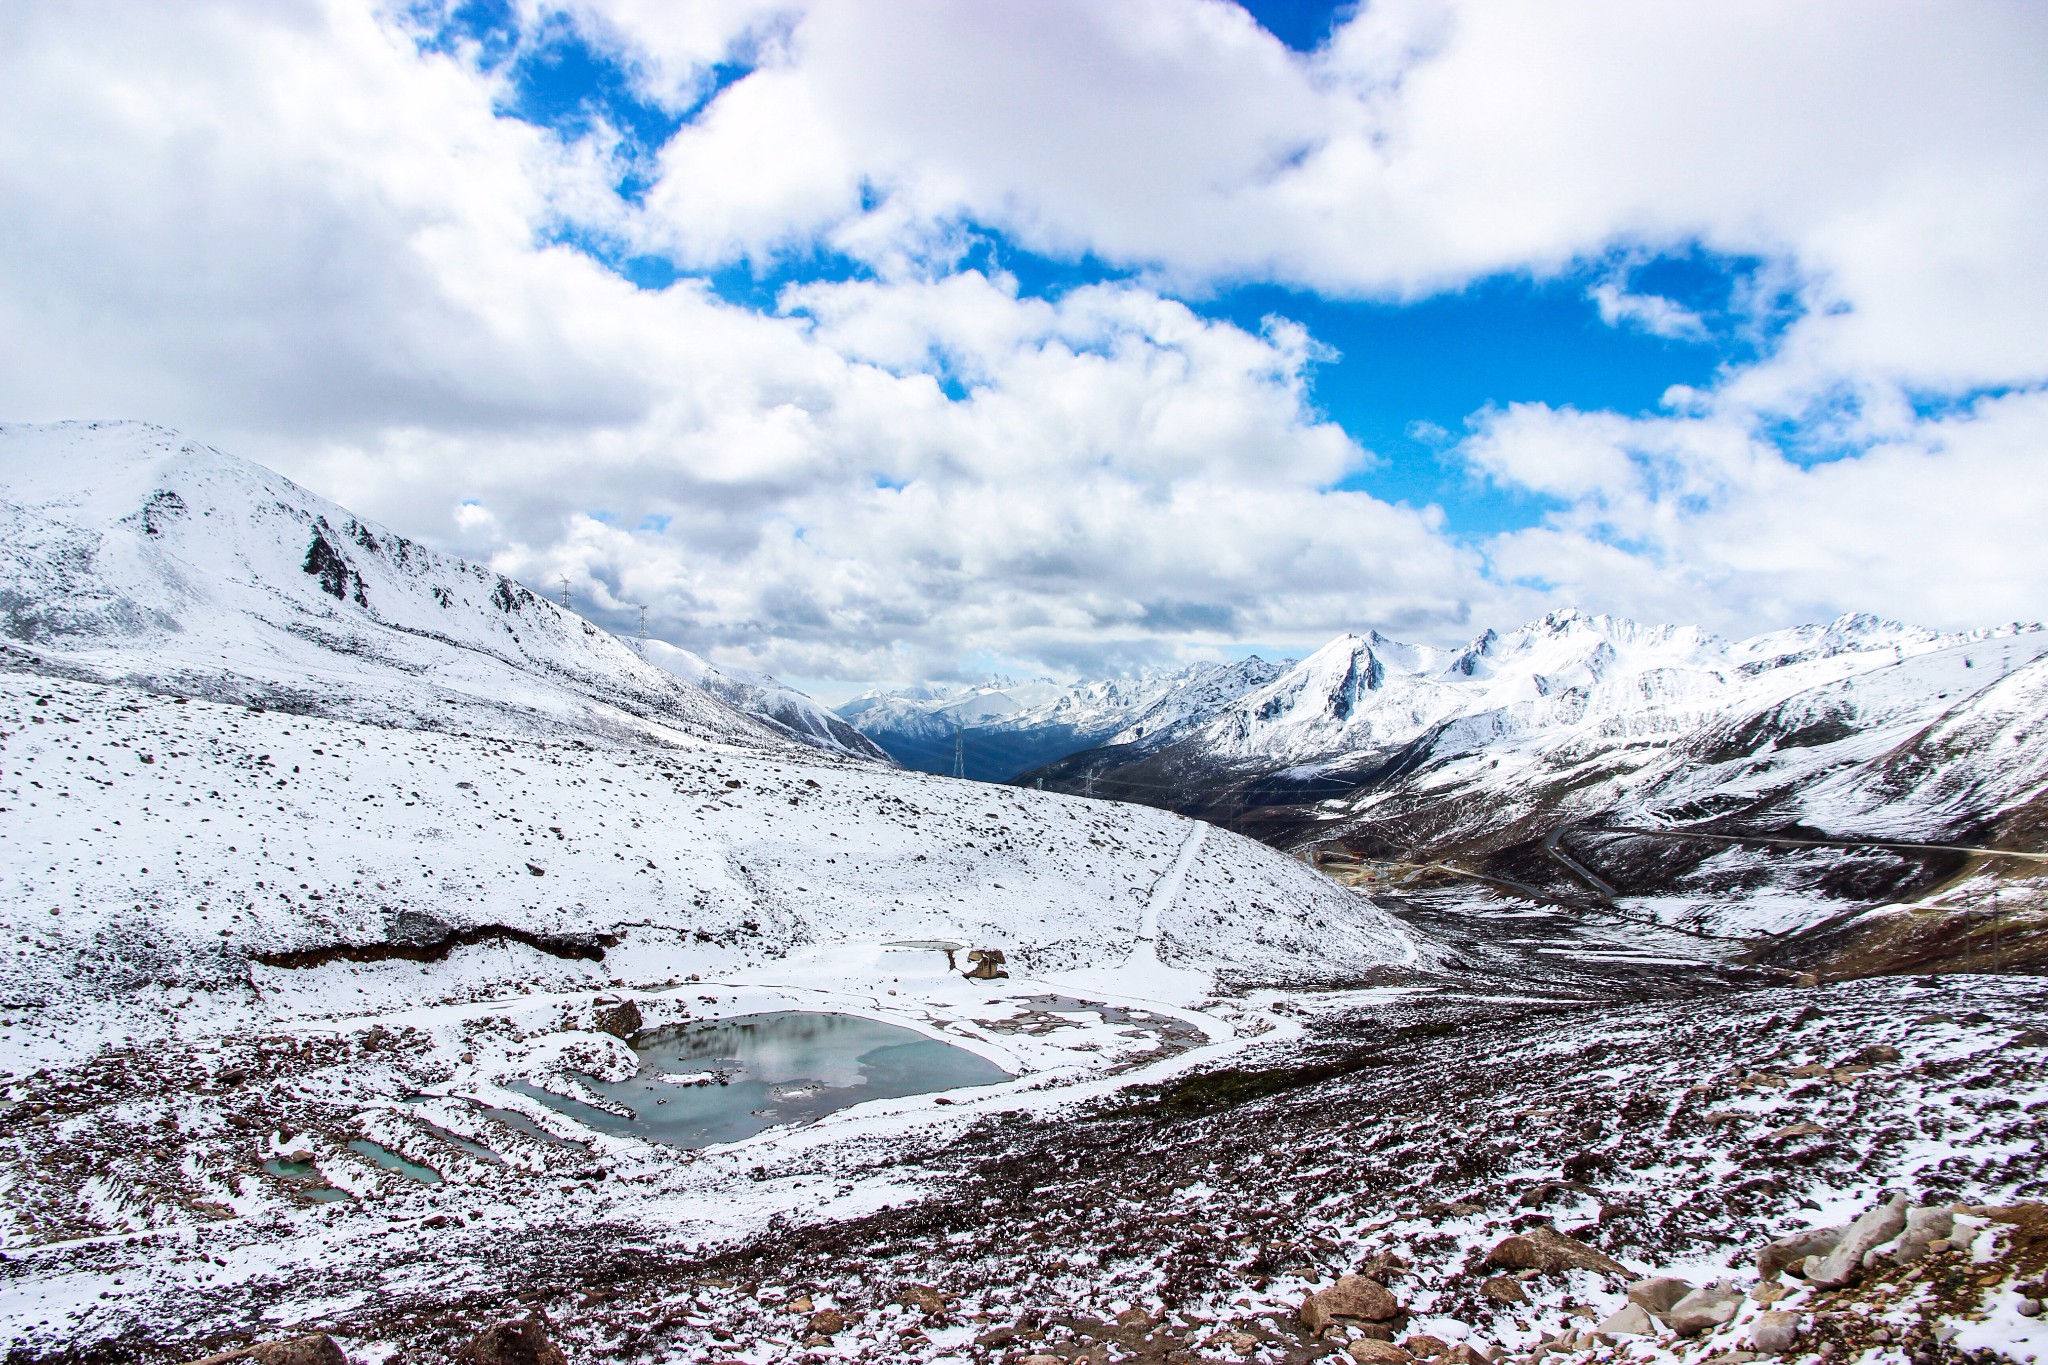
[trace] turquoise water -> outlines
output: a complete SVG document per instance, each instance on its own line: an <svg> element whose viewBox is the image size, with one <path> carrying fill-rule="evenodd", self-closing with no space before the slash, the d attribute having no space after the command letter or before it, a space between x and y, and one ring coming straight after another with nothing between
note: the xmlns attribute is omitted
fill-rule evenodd
<svg viewBox="0 0 2048 1365"><path fill-rule="evenodd" d="M408 1159L378 1144L365 1139L358 1139L348 1142L348 1147L383 1168L403 1175L420 1183L432 1185L442 1183L442 1178L439 1172Z"/></svg>
<svg viewBox="0 0 2048 1365"><path fill-rule="evenodd" d="M326 1184L315 1163L276 1157L264 1160L262 1169L293 1183L300 1195L316 1202L336 1202L353 1198L344 1191Z"/></svg>
<svg viewBox="0 0 2048 1365"><path fill-rule="evenodd" d="M871 1100L998 1083L1012 1079L1001 1067L976 1054L901 1027L849 1015L803 1011L784 1011L702 1023L642 1036L635 1047L641 1066L632 1078L616 1083L580 1078L596 1095L631 1112L631 1118L558 1096L520 1081L511 1086L598 1131L691 1148L736 1141L776 1126L811 1122L838 1109Z"/></svg>

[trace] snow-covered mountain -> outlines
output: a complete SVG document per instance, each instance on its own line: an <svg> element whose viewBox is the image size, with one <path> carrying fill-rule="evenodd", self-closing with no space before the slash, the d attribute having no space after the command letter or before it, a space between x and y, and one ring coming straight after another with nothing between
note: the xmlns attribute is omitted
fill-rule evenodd
<svg viewBox="0 0 2048 1365"><path fill-rule="evenodd" d="M893 762L886 753L847 722L808 695L783 684L770 675L712 664L695 653L661 641L648 640L635 643L636 651L648 662L681 677L756 719L764 721L804 743L886 763Z"/></svg>
<svg viewBox="0 0 2048 1365"><path fill-rule="evenodd" d="M723 673L689 654L650 641L647 659L605 631L484 566L453 558L368 521L262 467L142 423L0 425L0 642L14 666L357 719L475 730L555 728L570 732L647 735L663 728L769 748L788 738L873 761L883 757L802 696L767 679Z"/></svg>
<svg viewBox="0 0 2048 1365"><path fill-rule="evenodd" d="M1565 612L1451 650L1405 645L1376 634L1344 636L1195 725L1157 739L1128 735L1034 773L1054 789L1151 801L1230 822L1279 844L1342 847L1408 862L1458 855L1490 859L1501 874L1540 881L1560 865L1538 843L1563 826L1659 827L1685 823L1754 835L1791 832L1840 839L2039 843L2048 769L2048 632L2028 624L1946 634L1861 615L1731 642L1696 629ZM1655 859L1631 849L1612 879L1639 865L1642 894L1757 888L1769 875L1687 882L1718 848L1663 846ZM1889 875L1856 881L1858 896L1924 886L1929 864L1902 855ZM1811 858L1802 888L1826 872ZM1777 858L1771 876L1798 861Z"/></svg>
<svg viewBox="0 0 2048 1365"><path fill-rule="evenodd" d="M895 770L774 680L719 672L681 650L635 649L491 571L429 550L256 466L145 426L74 424L0 430L0 846L0 917L37 946L0 964L0 996L51 1021L188 990L253 991L258 964L453 949L495 938L533 951L480 958L419 990L471 992L485 979L524 980L610 947L598 981L671 981L692 970L854 942L948 939L1002 947L1023 970L1098 968L1129 956L1146 912L1162 959L1232 974L1356 973L1416 956L1415 940L1385 915L1255 842L1214 832L1195 855L1194 826L1163 812L946 782ZM1151 889L1186 854L1173 905L1146 910ZM768 715L745 716L716 692Z"/></svg>
<svg viewBox="0 0 2048 1365"><path fill-rule="evenodd" d="M998 782L1081 750L1131 737L1157 739L1210 717L1240 697L1282 675L1292 661L1272 663L1253 657L1230 663L1199 663L1180 670L1126 679L1087 681L1066 686L1044 679L1025 681L998 679L972 687L923 687L866 694L839 707L837 713L904 765L927 772L952 773L958 734L966 776Z"/></svg>

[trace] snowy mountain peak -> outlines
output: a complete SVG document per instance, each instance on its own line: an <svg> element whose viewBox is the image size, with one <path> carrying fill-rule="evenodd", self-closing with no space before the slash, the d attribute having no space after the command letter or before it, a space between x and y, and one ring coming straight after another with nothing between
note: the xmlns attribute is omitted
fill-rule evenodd
<svg viewBox="0 0 2048 1365"><path fill-rule="evenodd" d="M647 660L601 628L484 566L451 557L361 518L264 467L141 422L0 426L0 630L19 667L146 684L161 690L397 724L489 731L555 729L606 737L661 736L672 742L714 741L773 748L807 736L781 723L764 724Z"/></svg>

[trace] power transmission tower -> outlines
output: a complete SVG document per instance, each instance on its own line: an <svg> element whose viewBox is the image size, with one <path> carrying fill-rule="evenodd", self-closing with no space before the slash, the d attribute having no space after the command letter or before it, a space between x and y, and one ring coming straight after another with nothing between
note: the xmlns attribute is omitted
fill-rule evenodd
<svg viewBox="0 0 2048 1365"><path fill-rule="evenodd" d="M573 610L571 592L571 587L568 576L558 576L561 587L562 606L566 610Z"/></svg>
<svg viewBox="0 0 2048 1365"><path fill-rule="evenodd" d="M643 605L638 607L639 619L636 636L631 643L636 653L644 659L645 655L645 644L648 637L646 621L647 608Z"/></svg>
<svg viewBox="0 0 2048 1365"><path fill-rule="evenodd" d="M957 778L964 777L964 728L956 727L956 739L954 757L953 776Z"/></svg>
<svg viewBox="0 0 2048 1365"><path fill-rule="evenodd" d="M648 636L647 625L647 608L643 605L638 607L639 618L637 636L643 642Z"/></svg>

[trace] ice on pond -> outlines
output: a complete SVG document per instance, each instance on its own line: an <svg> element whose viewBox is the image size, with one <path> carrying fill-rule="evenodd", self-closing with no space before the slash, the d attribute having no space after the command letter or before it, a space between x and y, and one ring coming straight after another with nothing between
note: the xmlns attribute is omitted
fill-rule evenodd
<svg viewBox="0 0 2048 1365"><path fill-rule="evenodd" d="M514 1081L514 1088L599 1131L691 1148L736 1141L776 1126L806 1123L856 1103L1008 1081L1009 1073L980 1055L905 1028L851 1015L806 1011L779 1011L665 1029L635 1040L640 1067L632 1078L617 1083L579 1077L594 1095L632 1115L614 1113Z"/></svg>

